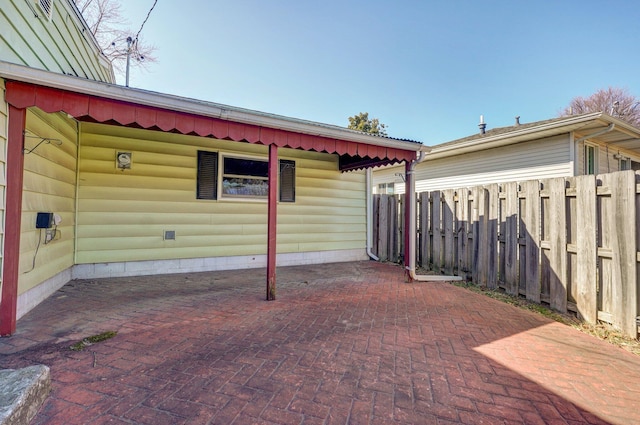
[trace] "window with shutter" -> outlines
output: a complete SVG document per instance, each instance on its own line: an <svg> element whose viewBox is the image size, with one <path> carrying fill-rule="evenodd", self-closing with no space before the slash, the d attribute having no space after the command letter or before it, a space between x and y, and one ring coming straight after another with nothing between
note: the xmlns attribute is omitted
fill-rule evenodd
<svg viewBox="0 0 640 425"><path fill-rule="evenodd" d="M208 199L213 200L217 199L217 188L218 166L218 155L216 152L198 151L197 199Z"/></svg>
<svg viewBox="0 0 640 425"><path fill-rule="evenodd" d="M282 202L295 202L295 161L289 160L280 160L280 193L279 200Z"/></svg>
<svg viewBox="0 0 640 425"><path fill-rule="evenodd" d="M266 199L268 192L268 161L256 158L220 155L216 152L198 151L197 168L197 199L203 199L216 200L220 198L241 198ZM295 202L295 160L279 160L279 202ZM221 182L219 189L217 182Z"/></svg>

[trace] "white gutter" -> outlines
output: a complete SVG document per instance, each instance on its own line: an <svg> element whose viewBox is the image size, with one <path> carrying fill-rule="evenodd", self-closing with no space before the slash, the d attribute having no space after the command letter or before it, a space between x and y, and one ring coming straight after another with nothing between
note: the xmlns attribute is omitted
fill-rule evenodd
<svg viewBox="0 0 640 425"><path fill-rule="evenodd" d="M405 198L409 204L409 231L408 246L405 252L409 252L409 263L406 268L411 279L415 281L426 281L430 282L443 281L461 281L463 277L457 276L435 275L417 275L415 270L416 266L416 237L417 233L416 226L416 213L415 190L415 166L426 158L424 152L420 152L418 159L411 162L406 178L409 184L409 187Z"/></svg>
<svg viewBox="0 0 640 425"><path fill-rule="evenodd" d="M375 261L379 261L379 257L376 256L372 251L373 216L372 195L372 169L370 166L366 171L366 251L368 256Z"/></svg>
<svg viewBox="0 0 640 425"><path fill-rule="evenodd" d="M363 143L371 145L414 151L420 151L425 147L420 143L393 139L364 133L338 126L282 116L210 102L100 82L51 72L0 61L0 77L12 80L117 100L176 111L217 118L241 123L250 124L300 133Z"/></svg>
<svg viewBox="0 0 640 425"><path fill-rule="evenodd" d="M579 139L575 141L576 144L588 139L602 135L610 132L615 129L615 124L611 123L606 129L590 134Z"/></svg>
<svg viewBox="0 0 640 425"><path fill-rule="evenodd" d="M523 141L533 140L534 137L538 137L542 134L546 137L558 134L572 132L588 125L596 120L604 121L607 125L614 123L617 130L633 136L640 134L637 128L635 128L615 118L609 116L601 112L595 112L581 115L567 117L563 119L540 125L517 130L510 131L487 137L477 138L460 142L449 142L433 146L428 159L430 160L452 155L456 155L477 150L493 148L512 144Z"/></svg>

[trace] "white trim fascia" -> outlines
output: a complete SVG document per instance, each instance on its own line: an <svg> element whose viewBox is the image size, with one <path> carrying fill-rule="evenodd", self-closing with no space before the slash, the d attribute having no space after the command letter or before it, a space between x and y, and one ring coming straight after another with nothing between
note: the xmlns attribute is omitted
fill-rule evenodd
<svg viewBox="0 0 640 425"><path fill-rule="evenodd" d="M418 142L411 142L370 135L338 126L288 117L199 100L122 86L65 75L0 61L0 76L7 79L116 100L175 111L216 118L236 122L324 137L363 143L371 145L414 151L429 151L428 147Z"/></svg>
<svg viewBox="0 0 640 425"><path fill-rule="evenodd" d="M548 137L563 133L569 133L587 125L592 122L598 120L602 122L606 125L615 124L615 128L627 134L640 136L640 130L626 123L601 112L596 112L580 115L570 116L565 119L519 130L511 131L480 139L475 139L457 143L448 142L441 145L432 146L427 159L432 159L474 151L498 147L512 144L524 141L531 140L536 137ZM541 134L552 130L554 134Z"/></svg>

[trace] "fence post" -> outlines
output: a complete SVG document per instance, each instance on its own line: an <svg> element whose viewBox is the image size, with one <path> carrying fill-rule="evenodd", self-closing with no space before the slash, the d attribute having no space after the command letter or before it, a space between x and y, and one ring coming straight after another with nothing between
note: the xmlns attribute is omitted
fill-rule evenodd
<svg viewBox="0 0 640 425"><path fill-rule="evenodd" d="M540 272L540 209L541 205L540 194L540 184L538 180L523 182L523 188L525 192L526 212L524 219L525 229L526 230L525 237L526 242L525 251L526 255L525 268L526 299L540 304L541 295Z"/></svg>
<svg viewBox="0 0 640 425"><path fill-rule="evenodd" d="M576 303L579 316L588 323L595 324L597 320L597 272L596 208L596 181L594 175L576 176L576 186L577 228L576 243L578 247L577 260L577 276Z"/></svg>
<svg viewBox="0 0 640 425"><path fill-rule="evenodd" d="M567 265L567 246L566 183L563 178L556 178L548 181L549 189L549 201L548 216L545 217L549 224L549 240L550 244L549 257L550 274L549 279L550 307L564 313L567 311L568 284Z"/></svg>
<svg viewBox="0 0 640 425"><path fill-rule="evenodd" d="M487 215L487 225L486 229L487 235L486 239L487 245L487 270L486 268L487 277L486 284L488 288L493 289L497 288L498 284L498 273L497 269L498 249L498 230L497 226L499 209L499 191L497 184L492 184L485 187L485 197L486 201L485 212Z"/></svg>
<svg viewBox="0 0 640 425"><path fill-rule="evenodd" d="M603 185L610 189L612 214L610 214L608 223L603 223L603 232L608 232L609 247L612 255L610 263L611 302L612 324L628 335L636 336L637 330L636 318L637 312L636 257L636 226L635 195L636 189L634 172L630 170L598 176L601 180Z"/></svg>
<svg viewBox="0 0 640 425"><path fill-rule="evenodd" d="M506 292L511 295L519 295L518 264L518 250L519 246L518 241L518 213L519 207L518 190L518 186L517 182L504 183L503 187L506 196L505 207L505 229L504 233L505 243L504 261L505 269L505 275L504 279Z"/></svg>
<svg viewBox="0 0 640 425"><path fill-rule="evenodd" d="M420 233L420 265L425 269L430 267L429 257L430 259L430 232L429 209L429 192L420 192L419 197L420 201L419 205Z"/></svg>
<svg viewBox="0 0 640 425"><path fill-rule="evenodd" d="M432 203L431 208L432 218L431 222L432 236L432 267L434 271L440 273L442 266L442 243L441 220L442 203L441 202L441 191L431 191Z"/></svg>
<svg viewBox="0 0 640 425"><path fill-rule="evenodd" d="M455 208L454 201L454 189L448 189L443 191L444 198L442 218L443 220L444 242L444 254L443 259L445 274L452 275L455 264L455 251L453 230L454 218L454 212Z"/></svg>
<svg viewBox="0 0 640 425"><path fill-rule="evenodd" d="M468 223L469 219L468 215L469 201L468 190L467 188L458 190L458 202L456 214L458 225L456 230L458 237L457 245L458 255L458 262L457 267L458 271L458 275L465 279L472 275L468 256Z"/></svg>
<svg viewBox="0 0 640 425"><path fill-rule="evenodd" d="M389 234L388 239L388 260L392 262L398 262L398 220L399 198L394 195L388 195L389 208L388 212L389 216L389 226L388 230Z"/></svg>

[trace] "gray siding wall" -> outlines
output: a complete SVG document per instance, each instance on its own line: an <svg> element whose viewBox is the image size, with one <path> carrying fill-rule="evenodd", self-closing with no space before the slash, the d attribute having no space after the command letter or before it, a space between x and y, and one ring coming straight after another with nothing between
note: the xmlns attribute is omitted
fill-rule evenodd
<svg viewBox="0 0 640 425"><path fill-rule="evenodd" d="M575 175L585 175L585 166L584 162L585 154L585 145L589 144L592 145L597 146L597 161L598 169L596 170L596 174L600 174L620 171L620 161L614 156L617 154L621 154L636 162L640 162L640 157L632 152L618 149L616 148L609 148L605 145L599 144L589 141L583 141L576 144L576 171Z"/></svg>
<svg viewBox="0 0 640 425"><path fill-rule="evenodd" d="M429 190L455 188L513 181L519 181L567 176L571 176L573 172L569 134L469 153L431 160L426 160L416 166L416 190L420 192ZM393 175L397 173L404 173L404 167L393 167L374 172L374 185L385 182L395 182L396 193L404 193L404 184L401 177Z"/></svg>

